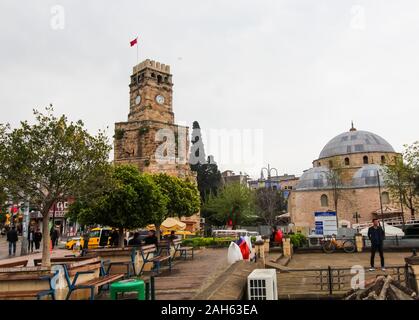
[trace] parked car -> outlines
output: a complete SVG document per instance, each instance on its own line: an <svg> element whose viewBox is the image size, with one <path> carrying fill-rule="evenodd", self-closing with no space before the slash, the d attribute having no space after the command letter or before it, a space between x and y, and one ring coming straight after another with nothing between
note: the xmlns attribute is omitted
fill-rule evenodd
<svg viewBox="0 0 419 320"><path fill-rule="evenodd" d="M419 238L419 225L412 225L410 226L406 226L405 231L404 229L405 235L404 239L405 238Z"/></svg>
<svg viewBox="0 0 419 320"><path fill-rule="evenodd" d="M88 248L94 248L108 246L110 238L110 234L112 230L111 228L94 228L89 232L89 237ZM67 241L66 246L65 244L66 249L72 250L77 243L78 241L83 248L84 244L84 240L83 237L72 237Z"/></svg>

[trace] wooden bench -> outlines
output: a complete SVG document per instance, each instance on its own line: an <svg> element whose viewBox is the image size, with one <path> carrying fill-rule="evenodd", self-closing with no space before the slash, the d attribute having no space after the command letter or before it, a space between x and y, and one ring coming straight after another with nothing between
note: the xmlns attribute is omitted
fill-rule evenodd
<svg viewBox="0 0 419 320"><path fill-rule="evenodd" d="M120 255L129 255L130 257L129 261L113 261L107 260L103 262L107 267L106 274L109 274L113 266L125 266L127 270L126 273L126 278L130 278L132 274L136 275L135 266L135 260L138 249L139 250L137 246L131 246L129 247L120 248L116 248L94 249L88 250L85 257L99 256L103 258L111 257L113 254ZM132 268L132 273L130 272Z"/></svg>
<svg viewBox="0 0 419 320"><path fill-rule="evenodd" d="M172 242L174 246L175 250L175 252L173 258L175 258L177 252L180 252L180 257L182 257L183 256L186 261L188 253L189 252L191 253L191 257L193 260L194 256L194 247L188 246L182 246L182 240L180 239L174 239Z"/></svg>
<svg viewBox="0 0 419 320"><path fill-rule="evenodd" d="M52 265L57 264L71 263L76 262L83 261L89 259L91 259L91 257L64 257L62 258L51 258L50 261ZM42 263L42 259L34 259L34 266L40 266Z"/></svg>
<svg viewBox="0 0 419 320"><path fill-rule="evenodd" d="M90 289L90 300L94 300L95 293L95 289L98 288L100 292L103 287L123 278L124 278L124 274L107 274L104 268L104 263L97 258L93 258L91 259L87 259L83 261L76 262L69 265L63 264L64 273L67 283L69 291L66 297L66 301L70 298L72 293L77 290L84 289ZM96 269L99 262L100 266L100 277L92 279L79 283L77 281L80 275L85 274L91 274L95 272L95 271L91 269ZM74 275L73 281L69 278Z"/></svg>
<svg viewBox="0 0 419 320"><path fill-rule="evenodd" d="M143 263L139 274L142 274L145 265L150 262L153 263L153 268L152 270L158 274L161 266L161 263L167 261L169 267L169 271L171 271L172 263L172 258L169 253L169 255L164 256L160 254L162 252L154 244L152 245L145 245L141 247L140 246L140 251L143 261ZM149 256L152 255L152 257Z"/></svg>
<svg viewBox="0 0 419 320"><path fill-rule="evenodd" d="M8 291L0 292L0 299L23 298L35 298L39 300L43 297L47 296L51 296L51 300L55 300L55 281L57 276L59 272L57 270L53 273L45 274L41 274L51 270L43 268L25 267L3 267L6 265L11 265L9 264L2 264L0 271L0 281L8 281L6 282L15 281L40 281L48 281L49 289L41 290L26 290Z"/></svg>
<svg viewBox="0 0 419 320"><path fill-rule="evenodd" d="M28 259L24 260L22 260L13 262L5 263L0 264L0 268L4 268L19 267L26 267L28 263Z"/></svg>

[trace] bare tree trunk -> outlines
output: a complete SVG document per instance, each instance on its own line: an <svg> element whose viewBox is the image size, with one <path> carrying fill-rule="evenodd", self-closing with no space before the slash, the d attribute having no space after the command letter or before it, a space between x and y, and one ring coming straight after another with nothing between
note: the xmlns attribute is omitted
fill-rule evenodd
<svg viewBox="0 0 419 320"><path fill-rule="evenodd" d="M124 243L125 237L124 230L123 228L119 228L119 246L120 248L124 248Z"/></svg>
<svg viewBox="0 0 419 320"><path fill-rule="evenodd" d="M49 221L49 212L47 209L47 211L43 213L43 218L42 222L43 228L43 235L42 240L43 238L42 251L42 266L45 267L49 267L51 266L50 257L50 242Z"/></svg>

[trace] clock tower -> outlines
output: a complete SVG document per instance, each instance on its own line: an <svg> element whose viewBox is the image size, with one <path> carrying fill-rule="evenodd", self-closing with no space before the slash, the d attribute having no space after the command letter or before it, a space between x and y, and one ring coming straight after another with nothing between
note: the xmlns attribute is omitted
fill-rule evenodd
<svg viewBox="0 0 419 320"><path fill-rule="evenodd" d="M165 122L169 124L174 124L174 116L172 102L173 85L172 80L172 76L170 73L170 66L153 61L147 59L143 62L133 68L133 73L131 77L130 90L130 112L128 116L128 121L156 120Z"/></svg>
<svg viewBox="0 0 419 320"><path fill-rule="evenodd" d="M173 84L169 66L158 62L147 59L134 67L130 80L130 107L127 122L119 122L115 124L114 149L114 164L132 164L138 167L142 172L155 173L164 173L196 181L195 174L190 170L189 161L189 127L175 125L173 107Z"/></svg>

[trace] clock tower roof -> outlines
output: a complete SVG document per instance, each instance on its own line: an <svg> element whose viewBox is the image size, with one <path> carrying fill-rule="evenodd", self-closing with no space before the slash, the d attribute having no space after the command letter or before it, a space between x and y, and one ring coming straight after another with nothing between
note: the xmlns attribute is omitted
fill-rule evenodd
<svg viewBox="0 0 419 320"><path fill-rule="evenodd" d="M169 74L170 74L170 66L156 61L154 60L146 59L146 60L140 63L133 67L133 74L135 74L143 70L147 69L151 69L162 73Z"/></svg>

